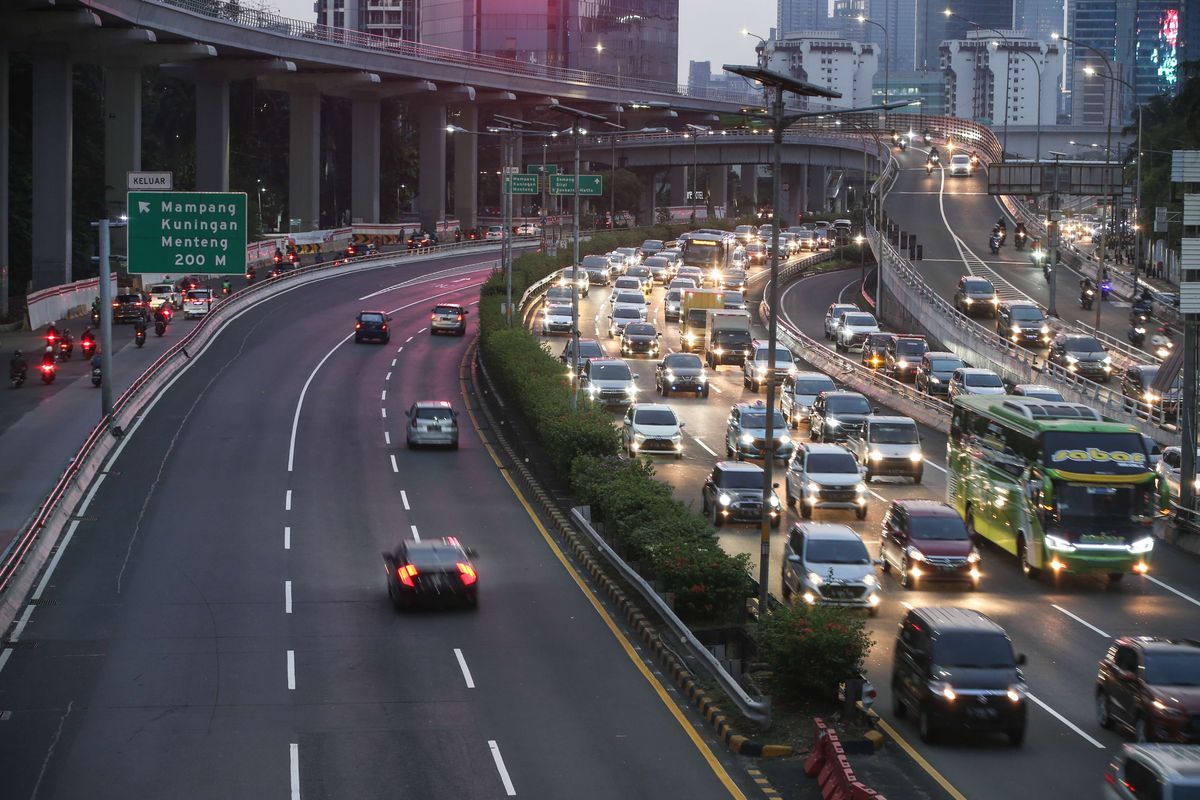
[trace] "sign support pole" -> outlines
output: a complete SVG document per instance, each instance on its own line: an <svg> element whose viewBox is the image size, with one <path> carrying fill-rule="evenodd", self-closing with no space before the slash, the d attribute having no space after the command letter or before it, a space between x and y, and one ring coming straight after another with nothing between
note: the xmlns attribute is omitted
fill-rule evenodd
<svg viewBox="0 0 1200 800"><path fill-rule="evenodd" d="M98 221L99 239L99 272L100 348L102 377L101 390L101 402L102 420L108 420L111 427L112 401L112 299L110 269L110 223L108 219Z"/></svg>

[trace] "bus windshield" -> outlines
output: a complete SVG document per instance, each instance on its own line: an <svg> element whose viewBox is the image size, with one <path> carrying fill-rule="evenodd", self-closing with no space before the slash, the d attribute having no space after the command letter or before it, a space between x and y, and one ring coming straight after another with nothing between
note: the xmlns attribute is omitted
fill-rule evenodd
<svg viewBox="0 0 1200 800"><path fill-rule="evenodd" d="M1155 499L1152 484L1114 486L1082 484L1060 481L1055 484L1054 492L1055 506L1061 521L1072 524L1085 524L1090 527L1118 525L1130 519L1153 518L1155 507Z"/></svg>
<svg viewBox="0 0 1200 800"><path fill-rule="evenodd" d="M707 267L722 266L722 246L720 242L713 240L704 240L692 239L686 241L684 248L684 264L691 266Z"/></svg>

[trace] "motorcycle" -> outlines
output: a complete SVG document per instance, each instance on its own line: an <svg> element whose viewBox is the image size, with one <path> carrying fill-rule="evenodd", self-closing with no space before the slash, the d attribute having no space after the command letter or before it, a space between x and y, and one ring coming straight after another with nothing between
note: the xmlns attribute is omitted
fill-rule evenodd
<svg viewBox="0 0 1200 800"><path fill-rule="evenodd" d="M91 382L94 387L99 387L102 382L102 370L98 367L94 367L91 372Z"/></svg>
<svg viewBox="0 0 1200 800"><path fill-rule="evenodd" d="M898 145L901 151L902 152L906 152L908 147L908 142L907 138L902 137L899 141Z"/></svg>
<svg viewBox="0 0 1200 800"><path fill-rule="evenodd" d="M931 143L933 138L931 131L925 131L923 134L924 143L927 145Z"/></svg>
<svg viewBox="0 0 1200 800"><path fill-rule="evenodd" d="M73 354L74 344L73 340L69 332L64 331L58 343L58 356L60 361L69 361Z"/></svg>
<svg viewBox="0 0 1200 800"><path fill-rule="evenodd" d="M1089 288L1081 292L1079 300L1081 308L1085 310L1090 310L1093 306L1095 291Z"/></svg>
<svg viewBox="0 0 1200 800"><path fill-rule="evenodd" d="M221 289L221 293L223 297L228 297L231 293L231 285L227 282L223 282Z"/></svg>
<svg viewBox="0 0 1200 800"><path fill-rule="evenodd" d="M1112 289L1112 284L1110 280L1105 280L1100 283L1101 299L1102 301L1107 300Z"/></svg>
<svg viewBox="0 0 1200 800"><path fill-rule="evenodd" d="M80 342L81 353L84 358L89 360L94 355L96 348L96 343L94 339L82 339Z"/></svg>
<svg viewBox="0 0 1200 800"><path fill-rule="evenodd" d="M1043 268L1044 278L1049 281L1053 269L1048 262L1043 264Z"/></svg>
<svg viewBox="0 0 1200 800"><path fill-rule="evenodd" d="M1151 351L1157 358L1165 360L1171 353L1174 345L1170 330L1166 328L1159 328L1151 338Z"/></svg>
<svg viewBox="0 0 1200 800"><path fill-rule="evenodd" d="M1127 332L1127 338L1133 346L1140 348L1145 343L1146 329L1143 325L1133 322Z"/></svg>
<svg viewBox="0 0 1200 800"><path fill-rule="evenodd" d="M48 385L53 383L56 377L56 366L51 363L43 363L41 366L41 376L43 383Z"/></svg>
<svg viewBox="0 0 1200 800"><path fill-rule="evenodd" d="M27 376L27 368L21 368L16 370L10 369L10 382L11 388L16 389L21 387L25 381Z"/></svg>
<svg viewBox="0 0 1200 800"><path fill-rule="evenodd" d="M97 310L93 310L91 315L93 327L99 327L100 323L100 312Z"/></svg>
<svg viewBox="0 0 1200 800"><path fill-rule="evenodd" d="M254 283L256 276L255 270L251 268L247 270L245 274L245 278L247 285L251 285Z"/></svg>
<svg viewBox="0 0 1200 800"><path fill-rule="evenodd" d="M135 329L135 343L138 348L144 346L146 338L146 332L144 328Z"/></svg>
<svg viewBox="0 0 1200 800"><path fill-rule="evenodd" d="M1014 244L1017 250L1023 250L1028 237L1026 232L1023 230L1017 230L1014 235Z"/></svg>
<svg viewBox="0 0 1200 800"><path fill-rule="evenodd" d="M989 245L992 255L998 255L1000 251L1000 238L994 234L989 239Z"/></svg>
<svg viewBox="0 0 1200 800"><path fill-rule="evenodd" d="M166 331L166 324L162 319L156 320L154 327L155 334L160 337L164 335ZM143 336L144 339L144 333Z"/></svg>

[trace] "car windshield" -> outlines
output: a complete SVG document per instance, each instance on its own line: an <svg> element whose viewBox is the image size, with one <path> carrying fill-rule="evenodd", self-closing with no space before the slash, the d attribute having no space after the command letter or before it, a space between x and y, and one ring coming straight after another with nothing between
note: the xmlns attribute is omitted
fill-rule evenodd
<svg viewBox="0 0 1200 800"><path fill-rule="evenodd" d="M765 429L767 420L767 415L765 411L744 411L741 416L741 424L743 429ZM780 411L776 410L774 416L774 427L777 432L786 428L787 424Z"/></svg>
<svg viewBox="0 0 1200 800"><path fill-rule="evenodd" d="M448 422L452 420L452 413L451 409L444 407L417 407L414 414L415 418L420 420Z"/></svg>
<svg viewBox="0 0 1200 800"><path fill-rule="evenodd" d="M795 380L792 393L796 395L810 395L814 396L824 391L831 391L835 389L835 385L831 379L825 378L804 378Z"/></svg>
<svg viewBox="0 0 1200 800"><path fill-rule="evenodd" d="M668 259L656 256L654 257L648 258L644 261L644 265L648 268L652 269L657 268L666 268L669 263Z"/></svg>
<svg viewBox="0 0 1200 800"><path fill-rule="evenodd" d="M459 307L451 306L436 306L434 313L443 314L457 314L461 313L461 309Z"/></svg>
<svg viewBox="0 0 1200 800"><path fill-rule="evenodd" d="M962 366L962 360L946 358L944 359L931 359L930 365L932 372L951 372Z"/></svg>
<svg viewBox="0 0 1200 800"><path fill-rule="evenodd" d="M1050 389L1025 389L1023 395L1032 398L1060 402L1064 400L1063 396L1057 391Z"/></svg>
<svg viewBox="0 0 1200 800"><path fill-rule="evenodd" d="M896 351L898 355L905 356L911 356L920 355L928 350L928 346L926 342L921 340L899 340L896 345Z"/></svg>
<svg viewBox="0 0 1200 800"><path fill-rule="evenodd" d="M638 307L629 305L619 307L615 310L613 315L615 319L640 320L642 317Z"/></svg>
<svg viewBox="0 0 1200 800"><path fill-rule="evenodd" d="M993 373L966 373L964 376L964 383L966 386L986 388L1003 388L1003 384L1000 378Z"/></svg>
<svg viewBox="0 0 1200 800"><path fill-rule="evenodd" d="M1168 652L1145 652L1144 671L1146 683L1151 685L1172 686L1200 686L1200 650L1194 651Z"/></svg>
<svg viewBox="0 0 1200 800"><path fill-rule="evenodd" d="M646 240L642 243L641 247L644 249L662 249L663 245L664 244L662 240L654 240Z"/></svg>
<svg viewBox="0 0 1200 800"><path fill-rule="evenodd" d="M553 287L547 291L547 298L551 301L558 299L568 303L572 302L573 292L571 288L567 287Z"/></svg>
<svg viewBox="0 0 1200 800"><path fill-rule="evenodd" d="M744 299L739 291L725 291L723 301L727 305L732 304L739 307L744 301Z"/></svg>
<svg viewBox="0 0 1200 800"><path fill-rule="evenodd" d="M877 324L875 318L871 315L867 314L847 313L845 317L843 324L847 326L874 326Z"/></svg>
<svg viewBox="0 0 1200 800"><path fill-rule="evenodd" d="M655 336L656 331L653 325L642 323L637 324L631 324L626 327L625 331L626 335L634 335Z"/></svg>
<svg viewBox="0 0 1200 800"><path fill-rule="evenodd" d="M681 289L673 289L668 291L665 297L666 302L672 302L676 303L680 301L681 297Z"/></svg>
<svg viewBox="0 0 1200 800"><path fill-rule="evenodd" d="M780 347L776 349L775 356L777 363L790 364L794 361L791 353L786 347ZM769 360L770 352L769 348L759 348L755 353L755 360L760 361L765 363Z"/></svg>
<svg viewBox="0 0 1200 800"><path fill-rule="evenodd" d="M936 516L932 517L910 516L910 533L913 539L926 540L966 541L969 537L964 522L957 516Z"/></svg>
<svg viewBox="0 0 1200 800"><path fill-rule="evenodd" d="M1017 306L1010 309L1011 318L1016 321L1020 321L1037 322L1042 321L1044 317L1040 309L1026 306Z"/></svg>
<svg viewBox="0 0 1200 800"><path fill-rule="evenodd" d="M668 356L664 361L664 365L670 369L682 369L686 368L699 369L703 366L700 357L694 354L684 354L680 353Z"/></svg>
<svg viewBox="0 0 1200 800"><path fill-rule="evenodd" d="M865 565L870 563L870 559L867 549L860 539L809 539L805 547L805 558L808 563L825 564L852 564Z"/></svg>
<svg viewBox="0 0 1200 800"><path fill-rule="evenodd" d="M382 323L384 320L384 315L380 313L369 312L365 312L360 315L361 322L378 323Z"/></svg>
<svg viewBox="0 0 1200 800"><path fill-rule="evenodd" d="M1066 338L1064 342L1064 349L1068 351L1077 352L1086 352L1091 353L1104 351L1104 347L1095 337L1082 336Z"/></svg>
<svg viewBox="0 0 1200 800"><path fill-rule="evenodd" d="M970 164L970 156L963 154L956 154L951 159L952 163L963 164Z"/></svg>
<svg viewBox="0 0 1200 800"><path fill-rule="evenodd" d="M880 444L915 444L920 442L915 424L893 423L871 424L870 431L870 442Z"/></svg>
<svg viewBox="0 0 1200 800"><path fill-rule="evenodd" d="M835 452L833 453L812 453L808 455L806 462L807 471L811 473L840 474L857 474L858 470L857 462L849 452Z"/></svg>
<svg viewBox="0 0 1200 800"><path fill-rule="evenodd" d="M854 310L853 307L835 307L828 312L828 316L837 319Z"/></svg>
<svg viewBox="0 0 1200 800"><path fill-rule="evenodd" d="M740 281L744 281L746 277L746 274L744 270L736 269L729 269L724 272L723 279L728 282Z"/></svg>
<svg viewBox="0 0 1200 800"><path fill-rule="evenodd" d="M572 306L564 304L554 304L547 307L547 314L551 316L572 316Z"/></svg>
<svg viewBox="0 0 1200 800"><path fill-rule="evenodd" d="M642 278L649 277L651 273L647 267L643 266L639 266L637 267L632 267L627 270L627 276Z"/></svg>
<svg viewBox="0 0 1200 800"><path fill-rule="evenodd" d="M640 409L635 412L634 423L641 425L664 426L673 426L677 424L677 419L674 413L668 409Z"/></svg>
<svg viewBox="0 0 1200 800"><path fill-rule="evenodd" d="M579 345L579 351L581 359L586 359L604 357L604 351L597 342L590 340L580 340ZM569 357L571 352L570 344L568 344L565 350L565 354Z"/></svg>
<svg viewBox="0 0 1200 800"><path fill-rule="evenodd" d="M939 666L984 669L995 669L1010 668L1015 665L1011 644L1005 636L995 633L955 633L951 635L942 635L934 641L933 662Z"/></svg>
<svg viewBox="0 0 1200 800"><path fill-rule="evenodd" d="M994 288L990 282L982 279L965 281L964 286L964 291L971 293L994 293Z"/></svg>
<svg viewBox="0 0 1200 800"><path fill-rule="evenodd" d="M157 285L150 288L150 293L155 294L166 294L174 291L174 287L170 285Z"/></svg>
<svg viewBox="0 0 1200 800"><path fill-rule="evenodd" d="M1060 518L1093 528L1097 525L1112 525L1135 518L1150 519L1154 514L1154 499L1150 484L1116 486L1079 484L1056 481L1054 487L1055 507Z"/></svg>
<svg viewBox="0 0 1200 800"><path fill-rule="evenodd" d="M623 277L615 281L614 288L619 289L631 289L640 290L641 282L635 277L631 278L627 277Z"/></svg>
<svg viewBox="0 0 1200 800"><path fill-rule="evenodd" d="M207 300L210 294L209 290L192 290L187 293L188 299L203 300ZM124 302L134 302L140 299L136 296L129 296L129 299Z"/></svg>
<svg viewBox="0 0 1200 800"><path fill-rule="evenodd" d="M598 269L602 270L610 266L607 258L603 256L594 255L592 256L585 256L582 262L582 265L585 269L590 268Z"/></svg>
<svg viewBox="0 0 1200 800"><path fill-rule="evenodd" d="M870 403L862 395L842 395L827 398L826 407L828 412L835 414L871 414Z"/></svg>
<svg viewBox="0 0 1200 800"><path fill-rule="evenodd" d="M726 471L721 474L718 484L721 488L730 489L761 489L763 482L763 474L761 470L740 470L736 471Z"/></svg>
<svg viewBox="0 0 1200 800"><path fill-rule="evenodd" d="M617 293L613 303L620 304L628 304L643 305L645 302L645 297L639 292L634 292L622 291Z"/></svg>
<svg viewBox="0 0 1200 800"><path fill-rule="evenodd" d="M626 381L632 380L632 376L629 368L625 363L601 364L597 364L592 361L590 372L591 378L599 380Z"/></svg>

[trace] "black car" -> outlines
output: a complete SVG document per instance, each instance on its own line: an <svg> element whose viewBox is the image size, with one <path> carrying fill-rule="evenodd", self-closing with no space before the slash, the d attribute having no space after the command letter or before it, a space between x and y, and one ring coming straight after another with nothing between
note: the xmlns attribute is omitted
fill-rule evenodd
<svg viewBox="0 0 1200 800"><path fill-rule="evenodd" d="M913 387L929 395L947 395L950 380L956 370L964 366L963 361L951 352L932 351L924 353L918 366Z"/></svg>
<svg viewBox="0 0 1200 800"><path fill-rule="evenodd" d="M657 357L660 350L659 340L662 335L652 324L634 322L626 325L621 336L621 352L622 356L643 355Z"/></svg>
<svg viewBox="0 0 1200 800"><path fill-rule="evenodd" d="M714 527L719 527L725 522L747 522L756 523L761 521L763 510L763 468L755 464L735 461L717 461L702 487L702 508ZM781 510L777 496L772 491L768 504L771 528L778 528L781 520Z"/></svg>
<svg viewBox="0 0 1200 800"><path fill-rule="evenodd" d="M809 418L810 438L815 442L844 442L853 434L861 432L866 417L872 415L872 408L866 397L859 393L847 391L828 391L820 393L813 403Z"/></svg>
<svg viewBox="0 0 1200 800"><path fill-rule="evenodd" d="M703 362L698 355L690 353L671 353L657 364L655 374L656 390L665 398L673 392L685 391L705 398L709 396L707 377Z"/></svg>
<svg viewBox="0 0 1200 800"><path fill-rule="evenodd" d="M406 242L408 249L420 249L430 247L438 244L438 237L433 233L426 231L419 231L409 235Z"/></svg>
<svg viewBox="0 0 1200 800"><path fill-rule="evenodd" d="M579 348L579 362L581 370L591 358L606 358L607 356L602 346L594 339L579 338L578 342ZM568 374L573 367L572 362L573 345L572 341L568 341L559 357L560 361L568 367Z"/></svg>
<svg viewBox="0 0 1200 800"><path fill-rule="evenodd" d="M135 322L139 320L149 320L149 304L141 294L119 294L114 297L112 303L112 319L114 323L121 322Z"/></svg>
<svg viewBox="0 0 1200 800"><path fill-rule="evenodd" d="M1122 378L1121 390L1123 395L1129 398L1134 409L1141 413L1150 414L1160 407L1165 418L1172 419L1177 418L1182 398L1182 375L1178 376L1173 384L1167 391L1160 393L1151 388L1159 371L1159 365L1132 365L1126 369Z"/></svg>
<svg viewBox="0 0 1200 800"><path fill-rule="evenodd" d="M1004 733L1013 746L1021 745L1024 737L1027 713L1026 686L1020 666L1025 663L1024 655L1014 655L1011 642L1002 627L983 614L972 609L948 607L928 607L910 609L901 623L895 644L891 680L893 713L898 719L911 714L916 718L920 737L927 742L933 742L942 730L951 729L990 733Z"/></svg>
<svg viewBox="0 0 1200 800"><path fill-rule="evenodd" d="M968 316L984 315L996 317L999 300L992 282L985 278L967 275L960 278L959 284L953 299L955 307L962 313Z"/></svg>
<svg viewBox="0 0 1200 800"><path fill-rule="evenodd" d="M1002 303L999 307L997 315L996 331L998 335L1016 344L1040 347L1050 342L1050 330L1047 320L1040 307L1029 301L1014 301Z"/></svg>
<svg viewBox="0 0 1200 800"><path fill-rule="evenodd" d="M744 269L729 268L722 272L721 283L721 288L728 290L735 290L745 295L747 288L747 275Z"/></svg>
<svg viewBox="0 0 1200 800"><path fill-rule="evenodd" d="M1108 382L1111 376L1113 367L1106 347L1097 339L1090 335L1060 333L1052 340L1046 361L1057 365L1071 373L1104 383Z"/></svg>
<svg viewBox="0 0 1200 800"><path fill-rule="evenodd" d="M889 344L885 353L885 371L898 381L905 382L914 381L917 369L925 353L929 351L929 346L924 337L914 336L900 336L895 338L893 342Z"/></svg>
<svg viewBox="0 0 1200 800"><path fill-rule="evenodd" d="M369 340L374 340L386 344L390 341L390 333L388 321L391 317L380 311L362 311L356 316L354 342L359 343Z"/></svg>
<svg viewBox="0 0 1200 800"><path fill-rule="evenodd" d="M884 332L869 333L863 343L861 359L860 363L872 369L879 369L885 365L887 348L896 338L895 334Z"/></svg>
<svg viewBox="0 0 1200 800"><path fill-rule="evenodd" d="M404 540L394 552L384 552L382 556L386 567L389 596L396 608L410 608L423 603L436 604L456 603L472 608L477 607L478 577L476 568L471 559L475 554L471 548L463 547L454 537L419 541Z"/></svg>

